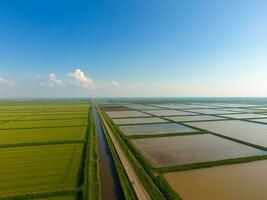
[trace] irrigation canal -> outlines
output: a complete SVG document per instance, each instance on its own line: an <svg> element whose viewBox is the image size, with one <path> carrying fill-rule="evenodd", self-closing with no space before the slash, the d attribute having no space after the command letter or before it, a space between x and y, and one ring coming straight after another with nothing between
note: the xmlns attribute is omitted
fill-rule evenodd
<svg viewBox="0 0 267 200"><path fill-rule="evenodd" d="M112 157L110 150L105 137L103 129L101 125L100 120L95 106L95 104L93 108L95 123L95 127L97 134L97 144L99 160L100 175L101 187L102 199L105 200L122 200L124 199L122 190L120 186L119 179L114 163Z"/></svg>

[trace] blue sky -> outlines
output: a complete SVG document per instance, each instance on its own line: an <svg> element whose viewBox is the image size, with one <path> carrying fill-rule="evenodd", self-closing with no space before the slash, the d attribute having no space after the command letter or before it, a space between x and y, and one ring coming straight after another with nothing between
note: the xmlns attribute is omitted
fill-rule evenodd
<svg viewBox="0 0 267 200"><path fill-rule="evenodd" d="M49 0L38 1L32 0L1 0L0 5L0 97L78 97L101 96L267 96L267 0L221 0L216 1L208 0L111 0L89 0L85 1Z"/></svg>

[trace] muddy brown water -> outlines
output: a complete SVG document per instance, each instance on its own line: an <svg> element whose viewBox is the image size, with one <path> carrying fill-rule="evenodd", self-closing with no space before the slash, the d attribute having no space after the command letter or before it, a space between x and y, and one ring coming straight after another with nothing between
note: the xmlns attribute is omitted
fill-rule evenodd
<svg viewBox="0 0 267 200"><path fill-rule="evenodd" d="M175 191L179 193L182 199L189 200L259 200L266 200L267 196L267 171L266 173L267 165L267 161L265 160L263 161L255 161L255 162L239 164L222 166L209 168L194 170L179 172L174 172L168 173L164 175L168 182Z"/></svg>
<svg viewBox="0 0 267 200"><path fill-rule="evenodd" d="M202 134L200 135L174 136L170 137L150 138L136 139L132 140L133 142L146 158L151 161L152 165L155 167L164 167L176 165L192 164L193 163L204 162L227 159L259 155L264 155L267 153L261 150L228 140L209 134Z"/></svg>
<svg viewBox="0 0 267 200"><path fill-rule="evenodd" d="M97 138L98 154L99 158L100 176L101 185L102 199L105 200L123 200L124 198L122 189L121 189L119 180L118 176L112 157L111 153L104 134L96 108L94 106L93 111L94 109L95 126L97 134Z"/></svg>

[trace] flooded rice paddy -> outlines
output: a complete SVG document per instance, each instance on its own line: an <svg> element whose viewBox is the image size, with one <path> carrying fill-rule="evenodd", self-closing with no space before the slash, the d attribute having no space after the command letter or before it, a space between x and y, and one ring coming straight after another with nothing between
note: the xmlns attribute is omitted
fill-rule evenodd
<svg viewBox="0 0 267 200"><path fill-rule="evenodd" d="M158 138L153 138L133 139L132 141L143 154L152 164L155 167L163 167L175 165L180 165L203 162L219 160L251 156L258 155L262 155L266 154L266 152L238 143L225 139L209 134L201 134L197 135L178 136Z"/></svg>
<svg viewBox="0 0 267 200"><path fill-rule="evenodd" d="M112 111L129 111L133 110L129 108L124 106L118 105L103 105L101 106L103 110L107 112Z"/></svg>
<svg viewBox="0 0 267 200"><path fill-rule="evenodd" d="M168 173L164 175L166 179L174 190L179 193L182 198L186 200L254 200L266 200L267 194L267 171L266 173L267 165L267 161L265 160L263 161L257 161L248 163L229 165L209 168L180 172L174 172Z"/></svg>
<svg viewBox="0 0 267 200"><path fill-rule="evenodd" d="M263 118L265 119L258 119L248 120L254 122L266 123L267 125L267 118Z"/></svg>
<svg viewBox="0 0 267 200"><path fill-rule="evenodd" d="M181 116L165 117L165 118L173 121L180 122L195 121L199 121L214 120L221 120L226 118L216 116L206 115L196 115L194 116Z"/></svg>
<svg viewBox="0 0 267 200"><path fill-rule="evenodd" d="M243 114L235 114L221 115L219 116L226 117L236 119L242 119L257 118L265 118L263 117L267 118L267 115L256 114L252 113L247 113Z"/></svg>
<svg viewBox="0 0 267 200"><path fill-rule="evenodd" d="M215 109L189 109L191 110L187 110L189 111L202 114L226 114L235 113L235 112L223 110Z"/></svg>
<svg viewBox="0 0 267 200"><path fill-rule="evenodd" d="M154 110L163 109L161 108L160 108L148 105L133 104L127 104L123 105L125 106L132 109L141 110Z"/></svg>
<svg viewBox="0 0 267 200"><path fill-rule="evenodd" d="M140 118L127 118L113 119L113 122L118 125L131 124L138 124L155 123L160 123L167 122L169 121L156 117L150 117L142 118L138 117Z"/></svg>
<svg viewBox="0 0 267 200"><path fill-rule="evenodd" d="M168 102L161 103L149 101L149 104L122 104L125 106L149 115L143 118L137 117L117 119L113 119L121 131L127 136L132 136L131 141L144 157L153 166L155 171L162 174L173 189L185 200L249 200L254 199L265 200L267 195L266 189L267 185L267 160L260 161L248 162L247 157L265 159L267 152L259 148L249 146L243 143L248 143L267 148L267 100L254 101L258 103L243 103L239 100L232 101L219 99L210 101L195 102L191 99L188 100L192 103ZM243 158L242 159L245 163L225 165L225 161L230 162L230 159ZM216 160L221 166L205 168L198 163L214 164ZM188 165L192 168L179 168L180 172L174 170L183 165ZM162 123L161 119L171 120L171 122ZM165 174L158 168L164 168L164 172L173 171ZM172 133L177 133L174 135L168 135ZM206 132L200 132L199 129L200 129ZM234 141L230 138L238 140Z"/></svg>
<svg viewBox="0 0 267 200"><path fill-rule="evenodd" d="M194 122L188 123L188 125L202 129L216 133L233 138L260 146L267 147L267 126L263 124L256 123L243 121L241 120L228 120L224 121L220 121L200 122Z"/></svg>
<svg viewBox="0 0 267 200"><path fill-rule="evenodd" d="M191 108L192 106L191 105L177 104L154 104L154 106L157 106L162 108L175 109L182 109Z"/></svg>
<svg viewBox="0 0 267 200"><path fill-rule="evenodd" d="M109 117L114 118L120 118L135 117L146 117L150 116L150 115L137 111L109 111L111 112L106 112Z"/></svg>
<svg viewBox="0 0 267 200"><path fill-rule="evenodd" d="M130 136L131 135L147 135L162 134L177 133L194 132L198 132L198 130L182 125L174 123L161 123L159 124L147 124L133 125L129 125L119 126L120 130L126 135Z"/></svg>
<svg viewBox="0 0 267 200"><path fill-rule="evenodd" d="M187 115L196 115L193 113L187 112L176 110L172 110L166 109L168 110L153 110L147 111L145 112L156 116L172 116Z"/></svg>

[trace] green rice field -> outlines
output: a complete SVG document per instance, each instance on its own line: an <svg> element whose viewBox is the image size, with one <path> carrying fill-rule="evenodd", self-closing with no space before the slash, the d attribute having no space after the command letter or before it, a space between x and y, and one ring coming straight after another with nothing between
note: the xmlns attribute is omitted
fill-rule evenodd
<svg viewBox="0 0 267 200"><path fill-rule="evenodd" d="M88 120L90 104L88 100L31 100L26 101L0 101L0 195L0 199L32 199L55 200L72 200L84 198L82 191L87 189L84 185L84 159L86 159L86 149L88 129Z"/></svg>

